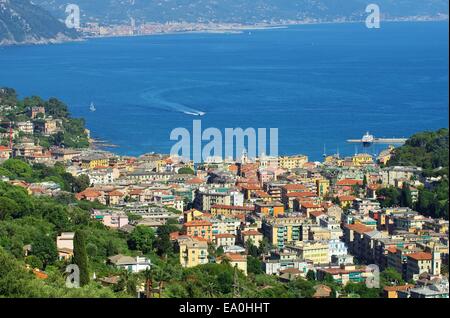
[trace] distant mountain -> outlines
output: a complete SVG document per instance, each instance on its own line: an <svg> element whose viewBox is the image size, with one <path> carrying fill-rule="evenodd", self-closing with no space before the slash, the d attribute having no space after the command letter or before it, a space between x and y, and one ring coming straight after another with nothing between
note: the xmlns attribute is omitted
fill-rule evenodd
<svg viewBox="0 0 450 318"><path fill-rule="evenodd" d="M416 16L431 16L435 17L441 14L448 15L449 0L308 0L33 0L38 4L43 6L57 16L61 18L65 16L65 8L68 3L74 3L79 5L82 13L82 22L91 22L96 21L106 23L117 23L129 21L132 16L137 22L148 21L160 22L175 21L198 22L233 22L246 23L265 22L285 20L294 20L315 19L323 21L329 21L338 19L353 20L360 20L366 16L365 9L368 4L376 3L380 6L383 16L387 18L400 18Z"/></svg>
<svg viewBox="0 0 450 318"><path fill-rule="evenodd" d="M71 39L75 39L77 35L75 31L67 29L65 25L50 14L49 12L27 0L0 0L0 45L10 44L39 43L47 43L58 42Z"/></svg>

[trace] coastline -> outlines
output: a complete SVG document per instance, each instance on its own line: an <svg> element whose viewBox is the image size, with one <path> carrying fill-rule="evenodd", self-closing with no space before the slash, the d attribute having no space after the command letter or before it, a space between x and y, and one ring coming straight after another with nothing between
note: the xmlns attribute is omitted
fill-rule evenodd
<svg viewBox="0 0 450 318"><path fill-rule="evenodd" d="M184 30L163 32L150 32L138 34L113 34L91 35L85 35L81 34L78 38L63 37L59 36L55 38L36 40L32 39L22 42L10 41L4 40L0 41L0 48L7 47L12 47L32 45L41 45L60 44L85 41L90 39L113 38L143 37L148 36L176 35L181 34L241 34L247 31L257 31L281 29L285 29L291 26L314 25L343 24L349 24L364 23L364 20L341 20L324 21L307 20L303 21L290 21L278 23L243 25L231 26L232 24L227 28L219 27L207 28L196 30L192 30L188 29ZM449 21L449 15L444 15L433 17L415 17L393 18L382 19L382 22L394 23L413 22L442 22ZM117 27L123 25L112 25L108 27Z"/></svg>

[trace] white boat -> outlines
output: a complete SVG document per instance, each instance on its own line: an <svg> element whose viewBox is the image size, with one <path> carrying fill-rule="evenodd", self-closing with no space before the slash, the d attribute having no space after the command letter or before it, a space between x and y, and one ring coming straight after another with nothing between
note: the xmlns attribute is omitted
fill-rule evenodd
<svg viewBox="0 0 450 318"><path fill-rule="evenodd" d="M96 110L95 106L93 102L91 102L90 106L90 110L91 112L95 112Z"/></svg>
<svg viewBox="0 0 450 318"><path fill-rule="evenodd" d="M369 133L368 131L362 138L362 143L365 145L369 145L373 143L374 141L374 136L370 134Z"/></svg>

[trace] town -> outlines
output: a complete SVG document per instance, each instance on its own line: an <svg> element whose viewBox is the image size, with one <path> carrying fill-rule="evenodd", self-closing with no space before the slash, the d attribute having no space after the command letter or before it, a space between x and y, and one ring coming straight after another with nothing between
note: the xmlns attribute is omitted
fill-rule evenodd
<svg viewBox="0 0 450 318"><path fill-rule="evenodd" d="M307 155L249 157L244 151L239 159L213 160L197 164L179 157L160 154L147 154L137 157L123 156L86 146L84 140L90 136L87 130L78 138L69 135L67 114L59 115L61 108L55 101L34 106L34 99L9 103L3 88L0 97L1 132L0 161L0 177L3 184L24 189L29 196L39 198L48 197L60 200L63 195L73 193L76 204L88 204L89 222L127 240L128 246L122 249L114 247L98 262L106 265L96 271L91 267L89 279L114 290L124 281L124 275L144 275L144 283L136 285L132 294L137 297L169 297L177 292L171 277L154 278L165 274L150 272L157 262L163 263L171 257L184 270L207 268L213 264L229 267L231 290L221 292L235 297L245 297L245 284L256 284L266 298L272 286L295 286L304 281L310 285L300 288L304 297L324 298L333 297L448 298L448 167L427 167L405 164L396 158L396 148L390 146L376 157L363 152L344 158L337 154L324 157L322 162L311 162ZM71 226L61 226L56 233L57 262L68 265L76 256L76 231L67 231ZM24 171L35 171L37 166L41 171L62 170L63 180L71 180L68 189L56 174L39 180L25 177ZM18 213L9 202L0 201L0 222L13 222ZM37 262L26 263L40 280L49 279L45 264ZM382 285L371 290L365 283L372 275L372 264L379 269ZM90 257L98 259L100 243L87 239L86 249ZM442 185L447 193L447 200L441 206L430 198ZM24 242L22 257L36 256L34 242ZM213 295L220 286L205 286L202 295ZM5 247L2 230L0 226L0 246ZM447 160L448 166L448 130L446 130ZM168 275L169 269L158 264ZM16 110L22 113L11 117Z"/></svg>

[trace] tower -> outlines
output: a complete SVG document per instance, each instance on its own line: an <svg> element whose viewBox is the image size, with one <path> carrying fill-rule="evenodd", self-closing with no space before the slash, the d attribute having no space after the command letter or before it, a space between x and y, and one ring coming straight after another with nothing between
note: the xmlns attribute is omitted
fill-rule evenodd
<svg viewBox="0 0 450 318"><path fill-rule="evenodd" d="M431 274L434 275L440 275L441 273L441 262L440 251L439 253L437 246L436 248L436 243L434 243L431 250L432 254L432 265L431 270L432 270Z"/></svg>

